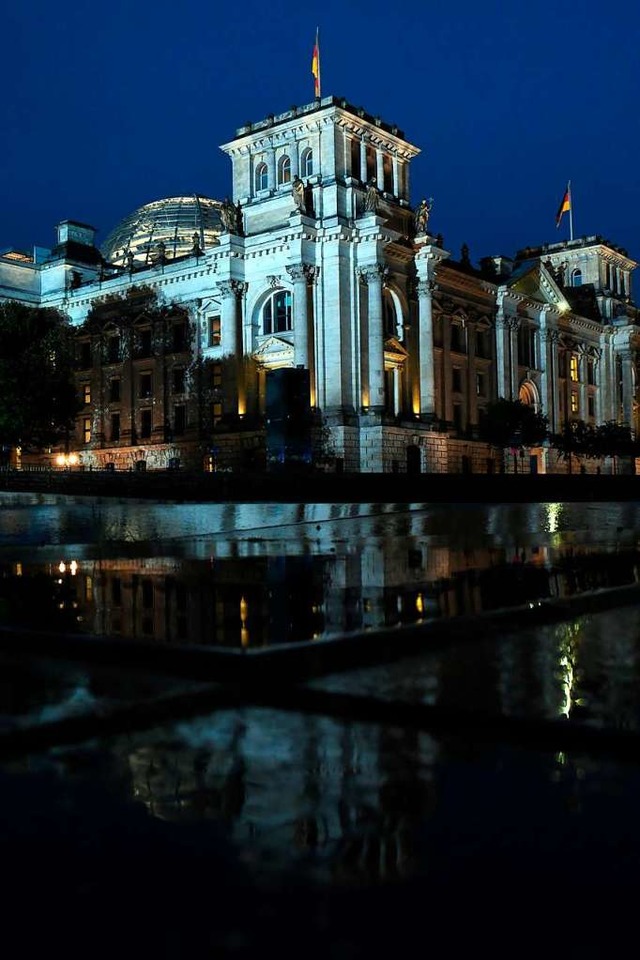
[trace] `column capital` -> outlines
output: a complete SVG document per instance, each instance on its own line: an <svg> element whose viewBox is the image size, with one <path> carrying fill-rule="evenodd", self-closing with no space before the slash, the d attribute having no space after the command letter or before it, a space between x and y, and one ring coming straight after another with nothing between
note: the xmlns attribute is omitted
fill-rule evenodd
<svg viewBox="0 0 640 960"><path fill-rule="evenodd" d="M387 269L380 264L373 264L368 266L358 268L357 272L361 283L366 286L377 282L382 283Z"/></svg>
<svg viewBox="0 0 640 960"><path fill-rule="evenodd" d="M419 298L432 296L437 287L436 282L432 279L421 279L416 282L415 287L416 293Z"/></svg>

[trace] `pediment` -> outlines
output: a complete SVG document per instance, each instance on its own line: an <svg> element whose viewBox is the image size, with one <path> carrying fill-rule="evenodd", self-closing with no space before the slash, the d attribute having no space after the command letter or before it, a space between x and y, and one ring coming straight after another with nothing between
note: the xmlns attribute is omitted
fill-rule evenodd
<svg viewBox="0 0 640 960"><path fill-rule="evenodd" d="M397 365L404 363L408 356L408 352L396 337L388 337L384 343L384 354L386 362L391 362Z"/></svg>
<svg viewBox="0 0 640 960"><path fill-rule="evenodd" d="M528 264L524 264L515 272L506 285L509 290L524 297L529 300L535 301L545 305L553 306L564 311L570 309L570 305L555 279L542 263L535 261Z"/></svg>
<svg viewBox="0 0 640 960"><path fill-rule="evenodd" d="M282 338L275 336L267 336L257 347L253 353L253 358L260 363L267 366L282 365L293 365L294 359L294 349L292 344L288 341Z"/></svg>

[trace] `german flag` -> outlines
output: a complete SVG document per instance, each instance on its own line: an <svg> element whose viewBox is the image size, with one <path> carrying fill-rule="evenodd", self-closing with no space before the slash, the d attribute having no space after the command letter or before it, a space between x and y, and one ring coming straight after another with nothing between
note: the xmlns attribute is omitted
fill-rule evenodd
<svg viewBox="0 0 640 960"><path fill-rule="evenodd" d="M563 213L571 211L571 197L570 182L569 180L556 215L556 227L558 228L562 219Z"/></svg>
<svg viewBox="0 0 640 960"><path fill-rule="evenodd" d="M311 71L314 78L314 94L316 98L320 98L321 94L320 67L319 34L317 27L316 34L315 45L314 45L312 58Z"/></svg>

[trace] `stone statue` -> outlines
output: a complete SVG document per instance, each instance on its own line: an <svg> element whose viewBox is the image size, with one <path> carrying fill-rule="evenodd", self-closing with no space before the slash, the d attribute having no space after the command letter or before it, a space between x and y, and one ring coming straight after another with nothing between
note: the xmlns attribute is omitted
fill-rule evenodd
<svg viewBox="0 0 640 960"><path fill-rule="evenodd" d="M422 235L427 233L427 227L429 218L433 205L433 198L423 199L418 206L414 214L414 223L416 231L416 235Z"/></svg>
<svg viewBox="0 0 640 960"><path fill-rule="evenodd" d="M166 245L163 241L159 241L156 246L156 258L157 262L162 263L166 262Z"/></svg>
<svg viewBox="0 0 640 960"><path fill-rule="evenodd" d="M127 270L131 273L133 271L134 263L134 255L130 249L126 254L126 258L125 256Z"/></svg>
<svg viewBox="0 0 640 960"><path fill-rule="evenodd" d="M193 233L192 240L192 255L198 256L202 254L202 249L200 245L200 237L197 231Z"/></svg>
<svg viewBox="0 0 640 960"><path fill-rule="evenodd" d="M237 216L236 209L232 201L227 197L223 202L220 211L220 217L223 225L224 231L233 234L237 234Z"/></svg>
<svg viewBox="0 0 640 960"><path fill-rule="evenodd" d="M365 195L364 206L364 212L367 213L376 212L378 208L379 194L377 187L377 181L375 177L372 177L368 182Z"/></svg>
<svg viewBox="0 0 640 960"><path fill-rule="evenodd" d="M293 199L296 210L302 214L306 214L305 191L304 184L300 177L296 175L293 180L292 185Z"/></svg>
<svg viewBox="0 0 640 960"><path fill-rule="evenodd" d="M236 231L239 236L244 236L244 224L243 213L240 201L238 201L235 208L236 222Z"/></svg>

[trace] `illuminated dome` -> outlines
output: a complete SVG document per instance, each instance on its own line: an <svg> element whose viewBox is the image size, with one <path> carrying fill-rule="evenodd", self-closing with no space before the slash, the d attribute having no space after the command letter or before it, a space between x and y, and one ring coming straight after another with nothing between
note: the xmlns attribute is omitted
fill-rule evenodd
<svg viewBox="0 0 640 960"><path fill-rule="evenodd" d="M190 254L194 246L194 233L198 235L200 249L205 251L217 242L217 238L223 229L220 217L221 202L207 197L194 195L164 199L145 204L123 219L108 236L100 250L107 262L120 266L126 266L129 252L133 255L134 261L139 264L153 263L161 250L159 243L164 243L164 254L168 260Z"/></svg>

